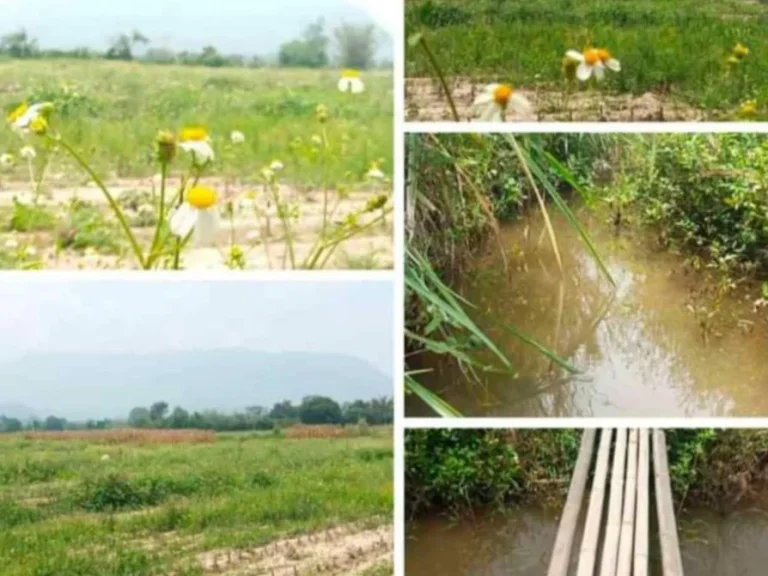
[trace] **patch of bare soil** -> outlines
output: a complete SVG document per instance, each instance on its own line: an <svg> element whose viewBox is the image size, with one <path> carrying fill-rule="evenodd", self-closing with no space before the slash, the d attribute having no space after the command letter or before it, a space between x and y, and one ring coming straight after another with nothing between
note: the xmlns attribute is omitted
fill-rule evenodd
<svg viewBox="0 0 768 576"><path fill-rule="evenodd" d="M551 89L521 89L517 92L525 97L533 104L533 112L528 116L518 116L509 111L506 121L698 121L706 119L705 113L681 103L668 96L651 93L636 96L629 94L610 94L591 91L578 91L568 95L564 92ZM408 78L406 82L406 119L412 121L452 121L451 112L440 85L436 79L424 78ZM460 118L467 121L473 118L472 104L475 98L488 83L465 78L452 78L449 84Z"/></svg>
<svg viewBox="0 0 768 576"><path fill-rule="evenodd" d="M222 574L228 576L301 576L305 575L328 576L356 576L375 566L392 560L393 542L393 526L384 526L373 529L362 529L358 526L350 525L289 539L277 541L265 546L248 550L232 549L211 551L199 555L198 559L206 574Z"/></svg>
<svg viewBox="0 0 768 576"><path fill-rule="evenodd" d="M246 269L281 269L289 266L285 236L274 204L267 201L263 193L252 187L226 187L224 183L211 179L204 183L224 191L227 196L236 197L234 219L222 218L216 249L190 247L183 252L183 268L192 270L224 268L230 241L243 248ZM391 268L393 264L393 224L391 214L386 220L341 243L325 268ZM322 231L324 196L321 191L304 191L283 185L281 192L282 197L299 205L299 217L292 227L295 261L300 263L309 255ZM54 246L54 237L50 232L19 235L20 240L32 243L38 251L47 269L120 269L136 267L130 255L123 258L106 255L87 255L74 251L57 251ZM109 213L107 202L102 192L94 184L76 187L62 187L51 190L40 202L51 207L63 207L76 199L102 206L105 213ZM328 201L332 216L328 224L344 221L347 216L364 208L367 202L382 190L354 190L339 200L332 191ZM153 179L127 179L113 181L109 186L113 195L119 198L122 194L140 192L157 193L157 186ZM0 209L10 209L15 198L25 202L33 202L29 187L23 183L6 183L0 190ZM144 247L150 244L154 231L153 227L133 227L139 241ZM362 226L376 217L379 213L367 215L359 221ZM256 211L269 217L269 224L256 215ZM176 182L170 181L169 190L176 190ZM253 197L245 192L255 191Z"/></svg>

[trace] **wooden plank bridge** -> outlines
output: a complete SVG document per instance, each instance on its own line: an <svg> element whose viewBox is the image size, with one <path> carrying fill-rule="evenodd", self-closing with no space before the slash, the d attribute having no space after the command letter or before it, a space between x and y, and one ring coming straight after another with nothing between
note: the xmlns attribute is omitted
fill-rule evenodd
<svg viewBox="0 0 768 576"><path fill-rule="evenodd" d="M649 572L649 526L650 494L654 493L663 576L683 576L683 571L673 504L667 457L666 439L663 430L631 429L602 429L596 456L594 455L597 430L584 430L579 453L561 518L547 576L569 576L573 564L574 544L579 526L584 526L575 564L577 576L647 576ZM582 512L590 470L594 470L586 513ZM653 492L650 485L651 460L653 467ZM606 508L606 488L608 496Z"/></svg>

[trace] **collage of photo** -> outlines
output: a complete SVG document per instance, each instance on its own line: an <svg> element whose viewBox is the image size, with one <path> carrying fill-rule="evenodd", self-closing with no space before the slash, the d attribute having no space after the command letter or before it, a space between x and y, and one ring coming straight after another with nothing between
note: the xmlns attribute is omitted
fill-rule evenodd
<svg viewBox="0 0 768 576"><path fill-rule="evenodd" d="M135 0L127 4L82 0L0 0L0 302L0 576L766 576L768 565L768 0L220 0Z"/></svg>

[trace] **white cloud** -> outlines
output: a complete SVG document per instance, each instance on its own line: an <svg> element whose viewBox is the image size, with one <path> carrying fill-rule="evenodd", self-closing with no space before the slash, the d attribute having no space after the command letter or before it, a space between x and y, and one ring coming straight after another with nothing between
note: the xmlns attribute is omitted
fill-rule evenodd
<svg viewBox="0 0 768 576"><path fill-rule="evenodd" d="M390 34L394 34L398 20L403 16L399 14L398 7L399 2L392 0L346 0L351 4L363 9L383 28Z"/></svg>

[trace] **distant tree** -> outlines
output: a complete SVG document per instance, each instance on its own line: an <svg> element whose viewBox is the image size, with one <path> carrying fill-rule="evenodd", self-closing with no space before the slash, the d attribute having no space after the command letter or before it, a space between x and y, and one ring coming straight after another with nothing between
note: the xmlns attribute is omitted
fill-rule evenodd
<svg viewBox="0 0 768 576"><path fill-rule="evenodd" d="M254 56L250 58L251 59L247 62L247 66L251 68L261 68L265 66L265 62L263 58L259 56Z"/></svg>
<svg viewBox="0 0 768 576"><path fill-rule="evenodd" d="M0 433L12 433L20 431L23 429L23 423L18 419L4 416L0 416Z"/></svg>
<svg viewBox="0 0 768 576"><path fill-rule="evenodd" d="M149 48L144 55L142 59L148 62L160 64L170 64L176 62L177 56L173 50L166 48Z"/></svg>
<svg viewBox="0 0 768 576"><path fill-rule="evenodd" d="M220 67L224 65L226 61L225 59L214 46L209 45L204 47L199 57L199 63L204 66L215 67Z"/></svg>
<svg viewBox="0 0 768 576"><path fill-rule="evenodd" d="M152 422L149 409L142 407L136 407L131 410L129 414L128 421L129 425L139 428L150 426Z"/></svg>
<svg viewBox="0 0 768 576"><path fill-rule="evenodd" d="M149 410L149 416L151 421L155 424L161 424L169 408L168 403L161 401L153 404L152 405Z"/></svg>
<svg viewBox="0 0 768 576"><path fill-rule="evenodd" d="M294 40L284 44L280 48L278 58L280 66L291 67L320 68L329 65L328 47L331 39L325 34L325 24L322 18L307 27L301 39Z"/></svg>
<svg viewBox="0 0 768 576"><path fill-rule="evenodd" d="M341 408L338 403L327 397L315 396L310 396L303 399L302 403L299 408L299 415L300 421L304 424L338 424L343 422Z"/></svg>
<svg viewBox="0 0 768 576"><path fill-rule="evenodd" d="M339 52L339 60L342 67L357 69L367 69L373 67L377 43L376 36L376 27L372 25L361 26L344 23L333 31Z"/></svg>
<svg viewBox="0 0 768 576"><path fill-rule="evenodd" d="M67 423L66 419L57 417L52 415L46 418L43 424L43 429L47 431L63 431L66 427Z"/></svg>
<svg viewBox="0 0 768 576"><path fill-rule="evenodd" d="M148 44L148 40L141 32L135 30L130 34L121 34L112 41L111 45L105 54L105 59L120 60L124 60L128 61L133 59L133 50L135 46Z"/></svg>
<svg viewBox="0 0 768 576"><path fill-rule="evenodd" d="M296 420L299 416L299 412L297 407L293 406L291 402L287 400L275 404L269 414L269 417L275 420Z"/></svg>
<svg viewBox="0 0 768 576"><path fill-rule="evenodd" d="M25 29L5 35L0 38L0 53L6 54L14 58L28 58L36 56L39 52L37 41L29 37Z"/></svg>
<svg viewBox="0 0 768 576"><path fill-rule="evenodd" d="M188 428L190 425L190 416L188 412L178 405L174 409L168 418L167 423L168 428L181 429Z"/></svg>

